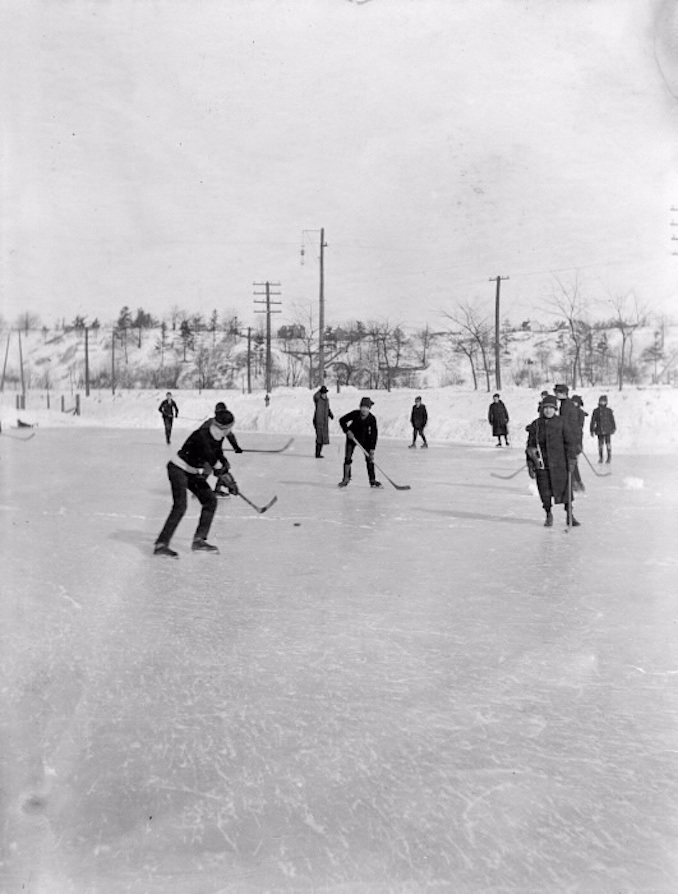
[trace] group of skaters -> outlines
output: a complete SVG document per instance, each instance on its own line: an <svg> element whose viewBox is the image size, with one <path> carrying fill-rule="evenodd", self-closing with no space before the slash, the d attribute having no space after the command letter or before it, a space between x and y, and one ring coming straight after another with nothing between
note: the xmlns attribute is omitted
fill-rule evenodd
<svg viewBox="0 0 678 894"><path fill-rule="evenodd" d="M239 490L223 451L223 442L227 439L235 453L242 453L233 430L235 418L222 401L215 405L214 415L200 425L166 465L174 504L155 543L154 554L176 558L177 554L170 546L171 539L187 508L187 492L194 494L201 504L201 512L192 543L192 551L209 552L219 551L207 539L220 496L238 495ZM553 527L553 506L563 504L568 524L574 527L581 525L572 512L575 491L584 491L576 460L583 449L583 432L587 415L580 395L569 396L568 385L556 384L553 393L542 391L537 416L527 427L526 461L530 477L535 481L545 514L544 526ZM360 401L359 407L340 417L338 423L345 436L343 475L338 487L345 488L351 481L353 457L357 446L364 456L370 488L381 488L375 473L375 454L378 438L378 423L372 411L375 402L365 395ZM607 406L607 396L601 395L590 421L590 434L598 439L598 462L602 464L604 449L611 463L611 438L616 429L613 411ZM334 419L329 402L327 386L322 385L313 396L314 406L315 458L322 459L322 448L329 443L329 421ZM499 393L494 393L488 412L488 419L498 446L509 445L508 432L509 415ZM423 447L428 448L425 432L429 413L418 395L409 417L413 433L410 448L415 448L417 439L421 437ZM167 444L171 443L172 424L179 411L169 391L158 409L163 419ZM211 474L217 479L213 489L207 482Z"/></svg>

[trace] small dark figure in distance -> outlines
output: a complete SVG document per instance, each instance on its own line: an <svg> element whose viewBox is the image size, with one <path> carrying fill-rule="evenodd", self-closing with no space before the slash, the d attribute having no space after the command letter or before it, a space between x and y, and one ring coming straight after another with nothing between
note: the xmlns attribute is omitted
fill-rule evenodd
<svg viewBox="0 0 678 894"><path fill-rule="evenodd" d="M501 399L499 394L495 393L488 410L488 421L492 427L492 435L498 439L495 447L502 447L501 440L503 436L507 448L509 446L508 437L508 429L509 415L505 405Z"/></svg>
<svg viewBox="0 0 678 894"><path fill-rule="evenodd" d="M417 436L420 436L423 442L422 447L427 448L428 446L424 431L428 421L428 416L426 407L422 402L422 398L417 395L411 413L410 420L413 430L413 438L409 448L416 448Z"/></svg>
<svg viewBox="0 0 678 894"><path fill-rule="evenodd" d="M322 458L322 447L330 443L329 436L329 420L333 420L334 416L330 408L327 386L323 385L319 389L313 396L314 406L313 424L315 431L315 458Z"/></svg>
<svg viewBox="0 0 678 894"><path fill-rule="evenodd" d="M607 463L611 463L611 437L616 431L616 425L614 415L612 409L608 407L606 395L601 395L598 401L598 405L593 411L590 426L590 430L591 436L597 436L598 440L598 463L603 463L603 446L606 446L607 454Z"/></svg>
<svg viewBox="0 0 678 894"><path fill-rule="evenodd" d="M227 417L231 415L227 409L226 403L218 402L215 406L214 416L202 423L201 428L209 429L213 422L217 421L218 424L222 424ZM226 432L226 438L236 454L244 452L239 445L236 436L232 430ZM222 497L226 497L230 496L230 492L225 486L221 478L218 477L214 489L216 495Z"/></svg>
<svg viewBox="0 0 678 894"><path fill-rule="evenodd" d="M165 432L166 442L169 446L171 442L171 435L174 418L179 416L177 405L173 399L171 392L167 392L165 398L161 403L158 409L162 416Z"/></svg>
<svg viewBox="0 0 678 894"><path fill-rule="evenodd" d="M537 407L537 413L538 415L542 415L542 410L543 402L544 398L550 393L547 391L542 391L540 395L540 400Z"/></svg>
<svg viewBox="0 0 678 894"><path fill-rule="evenodd" d="M557 413L557 400L555 396L547 395L542 400L542 414L526 427L528 434L526 449L527 468L531 478L535 479L540 498L546 515L544 526L549 527L553 526L552 504L563 504L572 526L576 527L580 524L571 513L571 502L573 498L570 492L571 474L576 462L576 445L571 430Z"/></svg>
<svg viewBox="0 0 678 894"><path fill-rule="evenodd" d="M176 557L177 553L170 548L170 541L187 508L187 490L191 491L200 501L202 508L192 544L193 551L218 552L218 548L206 541L218 503L217 498L207 482L207 477L212 473L219 475L230 492L237 495L238 488L222 449L223 440L233 427L234 419L230 412L225 411L219 420L215 417L207 428L200 427L190 435L173 459L168 462L167 468L172 494L173 504L164 526L155 543L154 555Z"/></svg>
<svg viewBox="0 0 678 894"><path fill-rule="evenodd" d="M357 443L367 452L366 461L369 482L371 487L382 487L381 483L375 477L374 457L378 436L377 420L371 412L373 401L368 397L363 397L360 402L359 409L349 412L340 418L339 423L346 436L345 452L342 481L339 483L339 487L346 487L350 481L351 475L352 456Z"/></svg>

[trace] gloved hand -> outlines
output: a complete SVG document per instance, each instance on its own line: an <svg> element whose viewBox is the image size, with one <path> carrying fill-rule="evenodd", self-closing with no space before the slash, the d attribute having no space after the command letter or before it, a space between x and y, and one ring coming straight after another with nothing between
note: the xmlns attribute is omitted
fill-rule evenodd
<svg viewBox="0 0 678 894"><path fill-rule="evenodd" d="M218 476L220 481L228 490L232 495L238 495L239 492L237 484L230 472L226 471Z"/></svg>
<svg viewBox="0 0 678 894"><path fill-rule="evenodd" d="M234 446L234 451L236 454L240 454L243 453L243 449L239 446L235 447Z"/></svg>
<svg viewBox="0 0 678 894"><path fill-rule="evenodd" d="M570 458L572 459L568 459L568 471L573 472L577 466L577 462L576 458Z"/></svg>
<svg viewBox="0 0 678 894"><path fill-rule="evenodd" d="M350 431L351 430L347 431L347 437L349 440L354 442L357 443L356 439L352 432Z"/></svg>
<svg viewBox="0 0 678 894"><path fill-rule="evenodd" d="M534 464L530 462L527 462L527 470L530 478L534 480L535 478L536 480L536 473Z"/></svg>
<svg viewBox="0 0 678 894"><path fill-rule="evenodd" d="M329 415L329 419L332 420L334 419L334 416L332 412L330 410L328 414Z"/></svg>

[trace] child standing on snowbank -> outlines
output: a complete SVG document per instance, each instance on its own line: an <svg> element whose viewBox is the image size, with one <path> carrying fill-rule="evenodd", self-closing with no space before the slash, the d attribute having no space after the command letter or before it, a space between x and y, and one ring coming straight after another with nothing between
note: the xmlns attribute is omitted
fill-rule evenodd
<svg viewBox="0 0 678 894"><path fill-rule="evenodd" d="M611 437L616 431L616 425L613 411L607 406L607 395L601 395L598 402L598 406L593 411L590 426L590 430L591 436L597 436L598 440L598 463L603 463L603 444L607 449L607 463L611 463Z"/></svg>
<svg viewBox="0 0 678 894"><path fill-rule="evenodd" d="M351 411L340 418L339 423L342 430L346 435L345 455L342 480L338 487L346 487L351 479L352 456L357 443L367 452L366 463L370 487L382 487L381 483L376 480L375 474L374 457L378 436L377 420L371 412L373 401L368 397L362 397L358 410Z"/></svg>
<svg viewBox="0 0 678 894"><path fill-rule="evenodd" d="M170 541L187 508L187 490L191 491L201 503L202 510L192 543L192 551L218 552L218 548L206 541L218 503L217 498L207 482L207 477L213 472L220 477L231 493L238 495L237 485L230 471L230 466L223 453L223 440L233 427L234 417L229 411L218 411L208 428L201 427L192 433L173 459L168 462L167 470L173 497L173 504L164 526L155 543L154 555L176 557L177 553L169 547Z"/></svg>

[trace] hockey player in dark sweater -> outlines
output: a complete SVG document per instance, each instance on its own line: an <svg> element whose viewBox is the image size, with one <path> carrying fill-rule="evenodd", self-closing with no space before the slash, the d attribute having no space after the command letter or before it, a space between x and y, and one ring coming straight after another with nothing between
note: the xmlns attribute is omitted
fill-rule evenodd
<svg viewBox="0 0 678 894"><path fill-rule="evenodd" d="M357 442L367 452L366 463L370 487L382 487L381 483L375 478L374 454L378 437L377 421L370 411L374 402L368 397L362 397L358 410L351 411L340 418L339 423L342 430L346 435L346 440L343 473L343 478L338 487L346 487L350 481L351 475L352 456Z"/></svg>
<svg viewBox="0 0 678 894"><path fill-rule="evenodd" d="M174 418L179 416L177 405L173 399L171 392L167 392L165 399L161 403L158 409L162 417L165 430L166 443L169 445L171 441L171 434Z"/></svg>
<svg viewBox="0 0 678 894"><path fill-rule="evenodd" d="M222 442L233 427L234 417L229 411L217 411L208 428L201 427L191 434L176 455L167 465L168 476L172 490L173 504L164 526L155 543L154 554L174 557L178 554L170 548L170 541L187 508L187 490L191 491L201 503L202 510L192 543L192 550L199 551L217 552L217 547L208 543L207 539L218 501L206 479L213 472L219 476L232 494L238 494L237 484L230 472L230 466L223 453Z"/></svg>
<svg viewBox="0 0 678 894"><path fill-rule="evenodd" d="M611 463L611 438L616 430L616 424L613 411L609 408L606 394L599 397L598 405L593 411L590 426L590 434L598 438L598 462L603 463L603 446L605 445L607 449L607 463Z"/></svg>
<svg viewBox="0 0 678 894"><path fill-rule="evenodd" d="M215 406L215 417L209 419L202 423L201 428L205 428L209 429L215 418L217 413L224 413L228 412L225 403L219 401ZM230 495L230 491L225 487L221 478L217 477L214 491L217 496L226 497ZM235 453L242 453L243 451L239 445L236 437L233 431L228 431L225 439L229 442Z"/></svg>

